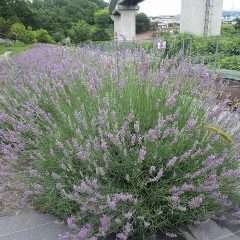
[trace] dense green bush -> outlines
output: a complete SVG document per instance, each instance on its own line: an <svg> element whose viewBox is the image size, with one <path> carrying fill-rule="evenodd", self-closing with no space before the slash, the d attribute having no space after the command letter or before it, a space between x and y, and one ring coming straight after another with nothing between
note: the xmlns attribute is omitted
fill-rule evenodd
<svg viewBox="0 0 240 240"><path fill-rule="evenodd" d="M111 22L109 10L105 9L104 10L100 10L94 13L94 20L96 25L100 28L104 28L108 26Z"/></svg>
<svg viewBox="0 0 240 240"><path fill-rule="evenodd" d="M34 31L33 31L31 27L27 27L27 28L21 23L13 23L8 34L8 37L11 39L18 40L23 42L27 44L31 44L36 42L43 43L54 43L54 41L53 39L46 30L42 29L41 29Z"/></svg>
<svg viewBox="0 0 240 240"><path fill-rule="evenodd" d="M105 29L101 28L97 28L94 30L93 31L91 35L91 40L94 41L107 41L111 40L110 36L109 35L106 31Z"/></svg>
<svg viewBox="0 0 240 240"><path fill-rule="evenodd" d="M221 34L224 35L228 35L240 33L240 30L236 30L234 25L232 24L222 24L221 30Z"/></svg>
<svg viewBox="0 0 240 240"><path fill-rule="evenodd" d="M42 29L35 31L35 35L37 42L42 43L54 43L53 39L46 30Z"/></svg>
<svg viewBox="0 0 240 240"><path fill-rule="evenodd" d="M240 31L240 18L237 18L236 20L235 29L238 31Z"/></svg>
<svg viewBox="0 0 240 240"><path fill-rule="evenodd" d="M78 43L82 42L86 42L86 41L91 39L91 35L93 30L91 25L90 25L85 21L82 20L77 23L73 25L69 32L69 34L73 42L77 44Z"/></svg>
<svg viewBox="0 0 240 240"><path fill-rule="evenodd" d="M26 28L23 24L19 23L15 23L11 25L10 32L8 35L10 39L18 40L23 42L27 44L31 44L36 42L36 40L34 32L33 32L31 27Z"/></svg>
<svg viewBox="0 0 240 240"><path fill-rule="evenodd" d="M146 14L142 13L138 13L136 16L136 32L139 33L145 32L149 30L150 30L151 26L150 20Z"/></svg>
<svg viewBox="0 0 240 240"><path fill-rule="evenodd" d="M63 41L65 37L63 33L61 32L56 32L52 34L52 36L54 40L56 43L60 43L63 42Z"/></svg>
<svg viewBox="0 0 240 240"><path fill-rule="evenodd" d="M229 56L220 58L219 63L220 68L225 69L237 70L240 71L240 57L239 55L237 56Z"/></svg>

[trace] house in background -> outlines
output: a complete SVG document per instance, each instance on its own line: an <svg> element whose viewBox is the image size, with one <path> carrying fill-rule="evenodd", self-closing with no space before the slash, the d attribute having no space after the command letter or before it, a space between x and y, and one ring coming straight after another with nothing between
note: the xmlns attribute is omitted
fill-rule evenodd
<svg viewBox="0 0 240 240"><path fill-rule="evenodd" d="M227 14L223 14L222 21L222 23L229 24L236 24L236 19L239 18L240 18L240 12L230 12Z"/></svg>
<svg viewBox="0 0 240 240"><path fill-rule="evenodd" d="M161 32L170 32L172 33L178 30L179 30L180 26L180 18L176 16L164 15L165 16L160 16L150 17L150 21L158 25L158 31Z"/></svg>

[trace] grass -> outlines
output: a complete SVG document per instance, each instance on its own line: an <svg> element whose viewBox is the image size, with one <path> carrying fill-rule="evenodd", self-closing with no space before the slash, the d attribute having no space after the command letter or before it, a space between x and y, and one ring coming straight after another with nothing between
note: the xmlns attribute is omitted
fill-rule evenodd
<svg viewBox="0 0 240 240"><path fill-rule="evenodd" d="M8 51L12 51L13 54L17 54L30 48L31 48L32 45L27 45L21 42L16 42L18 43L0 43L0 55L1 55Z"/></svg>

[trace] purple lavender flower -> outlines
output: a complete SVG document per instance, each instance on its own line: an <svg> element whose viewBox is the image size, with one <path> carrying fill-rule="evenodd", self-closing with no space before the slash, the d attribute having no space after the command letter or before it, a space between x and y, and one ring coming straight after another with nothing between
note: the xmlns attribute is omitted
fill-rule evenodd
<svg viewBox="0 0 240 240"><path fill-rule="evenodd" d="M198 195L200 196L197 196L192 199L191 200L188 204L190 209L195 209L199 207L202 203L204 198L203 195Z"/></svg>
<svg viewBox="0 0 240 240"><path fill-rule="evenodd" d="M144 160L145 156L147 153L146 148L144 147L142 147L139 152L139 158L142 162Z"/></svg>
<svg viewBox="0 0 240 240"><path fill-rule="evenodd" d="M74 223L74 219L72 217L67 219L67 224L69 229L76 229L77 227L78 226Z"/></svg>
<svg viewBox="0 0 240 240"><path fill-rule="evenodd" d="M101 226L99 229L100 232L105 233L106 233L110 230L111 222L110 218L106 215L103 215L100 220Z"/></svg>

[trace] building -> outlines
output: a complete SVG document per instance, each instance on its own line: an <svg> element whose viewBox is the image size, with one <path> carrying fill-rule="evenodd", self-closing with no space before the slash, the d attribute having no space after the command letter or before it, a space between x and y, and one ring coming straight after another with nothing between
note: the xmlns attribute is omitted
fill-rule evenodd
<svg viewBox="0 0 240 240"><path fill-rule="evenodd" d="M150 19L153 24L155 22L168 24L172 23L171 24L175 23L180 24L180 19L175 16L156 16L154 17L150 17Z"/></svg>
<svg viewBox="0 0 240 240"><path fill-rule="evenodd" d="M239 14L229 15L223 16L222 19L222 23L231 24L236 24L236 19L239 18L240 18L240 12Z"/></svg>
<svg viewBox="0 0 240 240"><path fill-rule="evenodd" d="M160 16L150 17L150 19L152 23L156 23L158 26L159 33L160 32L172 32L177 31L180 27L180 19L178 17L174 16L170 16L166 15L168 16Z"/></svg>

